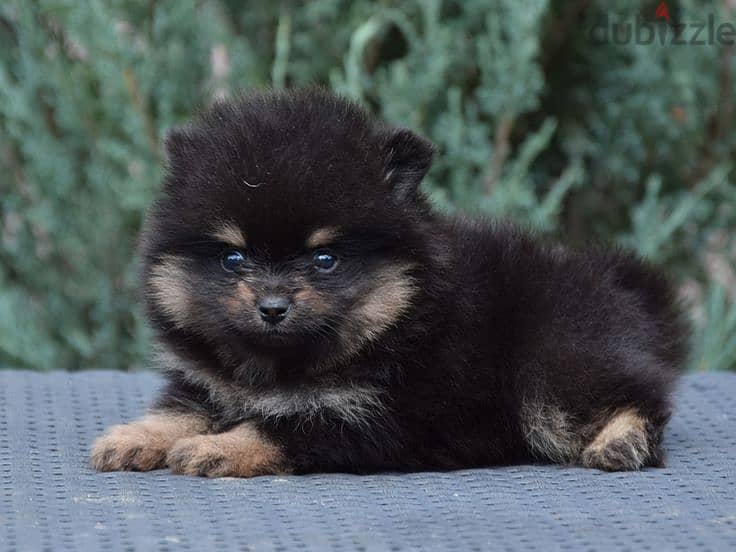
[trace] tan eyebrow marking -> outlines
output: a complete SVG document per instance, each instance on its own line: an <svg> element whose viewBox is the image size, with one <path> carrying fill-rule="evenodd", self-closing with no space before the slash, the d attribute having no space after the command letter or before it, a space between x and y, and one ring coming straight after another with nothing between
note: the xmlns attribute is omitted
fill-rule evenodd
<svg viewBox="0 0 736 552"><path fill-rule="evenodd" d="M238 226L231 222L222 222L211 235L215 238L225 243L238 247L246 247L246 237L242 230Z"/></svg>
<svg viewBox="0 0 736 552"><path fill-rule="evenodd" d="M309 248L314 248L328 245L340 235L339 229L335 227L326 227L315 230L306 241L306 246Z"/></svg>

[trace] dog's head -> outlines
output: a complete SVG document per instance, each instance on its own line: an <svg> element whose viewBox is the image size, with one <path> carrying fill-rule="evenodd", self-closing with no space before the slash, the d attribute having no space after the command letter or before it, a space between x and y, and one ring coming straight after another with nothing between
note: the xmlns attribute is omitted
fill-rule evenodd
<svg viewBox="0 0 736 552"><path fill-rule="evenodd" d="M238 363L253 353L263 356L303 356L325 366L357 353L409 316L422 287L421 278L432 237L427 235L428 206L417 187L431 164L432 145L408 130L388 128L372 121L364 111L351 102L321 91L246 96L235 103L222 103L200 117L192 126L168 133L166 143L169 165L163 193L152 209L143 238L144 276L147 304L155 324L162 332L211 344L227 362Z"/></svg>

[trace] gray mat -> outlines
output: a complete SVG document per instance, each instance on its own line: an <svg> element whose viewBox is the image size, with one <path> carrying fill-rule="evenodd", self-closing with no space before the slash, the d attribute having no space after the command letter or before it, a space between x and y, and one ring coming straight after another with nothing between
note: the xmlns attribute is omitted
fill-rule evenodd
<svg viewBox="0 0 736 552"><path fill-rule="evenodd" d="M444 550L448 549L603 550L736 550L736 374L689 375L680 387L676 412L665 440L670 462L665 469L613 474L567 467L524 466L443 473L369 476L329 475L210 480L172 475L166 472L95 474L86 467L87 446L107 425L129 420L141 414L161 381L153 374L128 375L114 372L40 374L0 371L0 550L196 550L223 549L262 550Z"/></svg>

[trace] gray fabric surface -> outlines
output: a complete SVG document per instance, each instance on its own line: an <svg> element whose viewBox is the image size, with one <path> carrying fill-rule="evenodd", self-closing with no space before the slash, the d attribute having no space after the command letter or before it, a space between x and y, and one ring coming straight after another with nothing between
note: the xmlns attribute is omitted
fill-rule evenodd
<svg viewBox="0 0 736 552"><path fill-rule="evenodd" d="M434 550L514 549L537 550L736 550L736 374L704 374L687 376L678 392L677 411L665 440L670 457L667 469L611 474L568 467L523 466L444 473L388 474L365 477L342 475L209 480L158 472L97 474L86 467L87 451L92 440L110 424L130 420L142 413L162 380L152 374L129 375L113 372L38 374L0 371L0 550L199 550L220 549L267 550Z"/></svg>

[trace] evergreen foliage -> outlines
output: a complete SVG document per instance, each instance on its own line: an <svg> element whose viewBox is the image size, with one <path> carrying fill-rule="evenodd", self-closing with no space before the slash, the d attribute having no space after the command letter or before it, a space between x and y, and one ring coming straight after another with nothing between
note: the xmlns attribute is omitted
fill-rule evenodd
<svg viewBox="0 0 736 552"><path fill-rule="evenodd" d="M633 27L637 16L659 33L674 29L654 16L658 3L629 0L452 0L374 1L312 0L308 3L222 0L120 0L80 2L76 0L10 0L0 4L0 365L38 369L103 367L129 369L146 366L148 335L137 301L135 242L146 209L161 180L163 132L217 99L251 88L321 84L355 97L388 121L415 129L431 139L440 150L425 187L440 209L505 216L575 243L602 239L632 248L667 267L678 283L696 326L693 366L697 369L736 369L736 130L736 47L726 44L678 45L595 38L591 32L604 21ZM736 22L734 1L680 0L668 2L673 22Z"/></svg>

